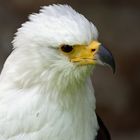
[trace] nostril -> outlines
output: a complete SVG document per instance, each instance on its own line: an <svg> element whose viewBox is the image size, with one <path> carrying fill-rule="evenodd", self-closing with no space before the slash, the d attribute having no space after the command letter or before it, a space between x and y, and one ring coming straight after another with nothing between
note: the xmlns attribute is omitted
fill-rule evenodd
<svg viewBox="0 0 140 140"><path fill-rule="evenodd" d="M93 52L97 49L91 49L92 53Z"/></svg>

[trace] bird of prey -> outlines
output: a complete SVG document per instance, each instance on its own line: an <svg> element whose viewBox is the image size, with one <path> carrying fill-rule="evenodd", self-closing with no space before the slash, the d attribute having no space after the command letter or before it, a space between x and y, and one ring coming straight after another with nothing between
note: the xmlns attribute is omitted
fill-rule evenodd
<svg viewBox="0 0 140 140"><path fill-rule="evenodd" d="M95 110L96 108L96 102L93 89L90 78L90 75L96 64L106 65L110 65L114 71L115 67L114 60L112 55L98 40L98 32L93 23L89 21L82 15L77 12L67 5L52 5L48 6L45 6L37 13L30 15L28 21L24 23L20 29L19 28L13 41L13 51L7 59L0 76L0 140L97 140L101 139L105 140L110 138L102 122L99 117L97 118ZM103 131L106 135L99 136L100 131L103 127Z"/></svg>

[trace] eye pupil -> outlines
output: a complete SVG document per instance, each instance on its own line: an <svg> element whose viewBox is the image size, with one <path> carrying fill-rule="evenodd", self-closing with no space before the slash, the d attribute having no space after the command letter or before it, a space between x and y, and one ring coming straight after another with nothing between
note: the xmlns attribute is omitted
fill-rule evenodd
<svg viewBox="0 0 140 140"><path fill-rule="evenodd" d="M62 51L67 52L67 53L72 51L73 49L73 47L69 45L63 45L61 48Z"/></svg>

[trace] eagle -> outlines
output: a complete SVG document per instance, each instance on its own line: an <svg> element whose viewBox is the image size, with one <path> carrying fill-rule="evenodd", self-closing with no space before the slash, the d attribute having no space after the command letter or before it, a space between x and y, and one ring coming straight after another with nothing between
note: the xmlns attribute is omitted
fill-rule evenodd
<svg viewBox="0 0 140 140"><path fill-rule="evenodd" d="M3 67L0 77L0 140L100 140L109 140L110 138L109 134L101 119L96 114L96 101L90 77L91 74L96 65L108 65L112 67L113 71L115 71L115 65L113 57L110 51L101 44L98 40L98 32L94 24L86 19L85 17L77 12L68 5L55 4L48 6L43 6L39 12L30 15L28 21L22 24L15 35L12 43L13 45L13 50L7 59Z"/></svg>

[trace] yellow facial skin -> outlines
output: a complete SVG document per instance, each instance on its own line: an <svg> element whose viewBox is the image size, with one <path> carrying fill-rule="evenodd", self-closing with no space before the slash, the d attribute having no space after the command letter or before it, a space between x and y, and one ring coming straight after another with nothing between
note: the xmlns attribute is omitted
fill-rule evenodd
<svg viewBox="0 0 140 140"><path fill-rule="evenodd" d="M75 45L73 46L73 50L69 52L65 52L62 50L61 50L63 53L65 55L69 58L71 62L76 63L78 63L82 65L89 64L96 64L96 53L98 52L99 46L102 44L98 43L100 42L94 41L92 42L88 45Z"/></svg>

